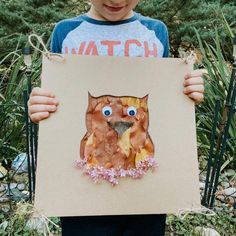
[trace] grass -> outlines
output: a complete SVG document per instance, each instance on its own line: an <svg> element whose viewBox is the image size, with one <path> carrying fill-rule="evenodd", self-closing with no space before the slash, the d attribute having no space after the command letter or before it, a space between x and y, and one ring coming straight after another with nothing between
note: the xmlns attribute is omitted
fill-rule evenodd
<svg viewBox="0 0 236 236"><path fill-rule="evenodd" d="M166 235L170 236L173 235L196 236L200 234L196 232L196 227L203 227L212 228L216 230L221 236L231 236L236 235L236 221L235 212L231 209L224 208L226 209L221 209L221 211L217 212L215 216L193 215L189 215L184 218L184 220L179 219L175 216L171 215L167 218L167 230Z"/></svg>
<svg viewBox="0 0 236 236"><path fill-rule="evenodd" d="M200 35L196 32L199 42L199 49L201 54L203 58L199 66L204 68L206 72L205 75L205 95L204 102L197 107L197 134L199 146L199 151L200 155L208 156L210 148L210 136L213 122L212 121L215 105L217 100L221 101L220 102L220 122L222 119L223 109L226 98L230 80L232 67L231 63L227 62L224 58L224 52L221 46L218 32L216 29L215 36L215 45L210 45L206 43L202 42ZM234 115L232 119L231 124L229 128L229 137L227 143L227 148L224 157L224 162L223 167L226 168L227 167L236 168L236 154L235 150L236 146L236 115ZM216 132L216 139L220 134L220 129L218 128Z"/></svg>
<svg viewBox="0 0 236 236"><path fill-rule="evenodd" d="M173 215L168 215L166 223L166 235L169 236L181 235L186 236L196 236L200 234L196 231L196 227L207 227L215 229L221 236L231 236L236 235L236 223L235 210L230 209L225 206L218 211L215 216L195 215L187 215L183 220ZM42 236L44 233L39 233L35 230L31 230L27 227L27 223L30 218L33 211L33 206L27 203L20 202L18 205L13 206L13 210L9 213L0 213L0 236ZM47 222L49 228L52 235L61 235L61 228L56 227L54 224ZM60 225L59 218L50 218L55 224ZM45 227L41 227L41 230L44 229L47 231Z"/></svg>

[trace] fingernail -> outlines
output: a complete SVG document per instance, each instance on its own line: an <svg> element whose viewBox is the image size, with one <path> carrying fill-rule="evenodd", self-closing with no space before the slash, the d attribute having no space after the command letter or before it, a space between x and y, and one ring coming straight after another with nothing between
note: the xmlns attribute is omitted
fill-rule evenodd
<svg viewBox="0 0 236 236"><path fill-rule="evenodd" d="M50 107L51 112L52 111L56 111L57 107L55 106L51 106L53 107Z"/></svg>

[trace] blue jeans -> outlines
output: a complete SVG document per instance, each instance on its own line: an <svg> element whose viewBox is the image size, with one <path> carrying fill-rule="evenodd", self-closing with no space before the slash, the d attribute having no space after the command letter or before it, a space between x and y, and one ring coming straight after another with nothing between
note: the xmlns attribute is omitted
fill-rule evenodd
<svg viewBox="0 0 236 236"><path fill-rule="evenodd" d="M165 236L165 227L166 215L123 215L121 216L100 216L66 217L61 217L62 232L62 236Z"/></svg>

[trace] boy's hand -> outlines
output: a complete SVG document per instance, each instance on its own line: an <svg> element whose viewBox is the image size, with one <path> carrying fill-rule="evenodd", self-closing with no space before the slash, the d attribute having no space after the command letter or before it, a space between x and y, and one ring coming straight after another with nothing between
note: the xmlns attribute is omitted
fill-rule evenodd
<svg viewBox="0 0 236 236"><path fill-rule="evenodd" d="M203 74L200 70L196 70L191 73L186 75L184 78L184 88L183 92L197 104L201 103L203 101L204 97L204 82L203 77L202 79Z"/></svg>
<svg viewBox="0 0 236 236"><path fill-rule="evenodd" d="M51 92L47 90L37 87L32 90L30 97L28 101L28 108L30 119L35 123L37 123L44 119L48 118L49 117L51 112L55 112L59 103L54 94Z"/></svg>

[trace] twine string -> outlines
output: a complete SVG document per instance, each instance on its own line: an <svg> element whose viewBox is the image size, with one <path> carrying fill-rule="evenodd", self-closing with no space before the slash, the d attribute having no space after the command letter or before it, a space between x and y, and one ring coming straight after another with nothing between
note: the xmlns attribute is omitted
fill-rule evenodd
<svg viewBox="0 0 236 236"><path fill-rule="evenodd" d="M59 61L57 62L62 62L66 59L65 58L62 54L55 53L51 53L50 50L49 52L46 46L41 37L36 34L31 34L30 36L29 34L28 41L30 44L35 50L40 52L41 53L50 60ZM43 50L42 50L37 46L33 43L32 38L36 38L37 40L43 48Z"/></svg>
<svg viewBox="0 0 236 236"><path fill-rule="evenodd" d="M27 219L29 215L29 218L26 224L26 225L29 229L36 230L41 233L45 236L53 236L53 235L50 231L49 224L51 224L55 226L57 228L59 228L59 226L48 218L42 212L35 208L35 207L32 203L28 203L23 201L21 201L17 203L16 216L17 217L27 217Z"/></svg>
<svg viewBox="0 0 236 236"><path fill-rule="evenodd" d="M48 223L50 223L56 227L57 228L59 228L59 225L56 224L43 214L38 210L33 207L33 214L36 214L36 216L32 216L32 218L36 218L40 219L40 222L41 220L46 228L46 232L44 232L44 236L48 236L47 235L51 236L53 235L50 230L49 227Z"/></svg>
<svg viewBox="0 0 236 236"><path fill-rule="evenodd" d="M59 228L59 225L58 225L52 221L46 216L34 207L33 206L34 213L37 214L37 218L42 219L45 224L47 231L48 235L51 236L52 234L50 231L48 224L49 223L50 223L56 227L57 228Z"/></svg>

